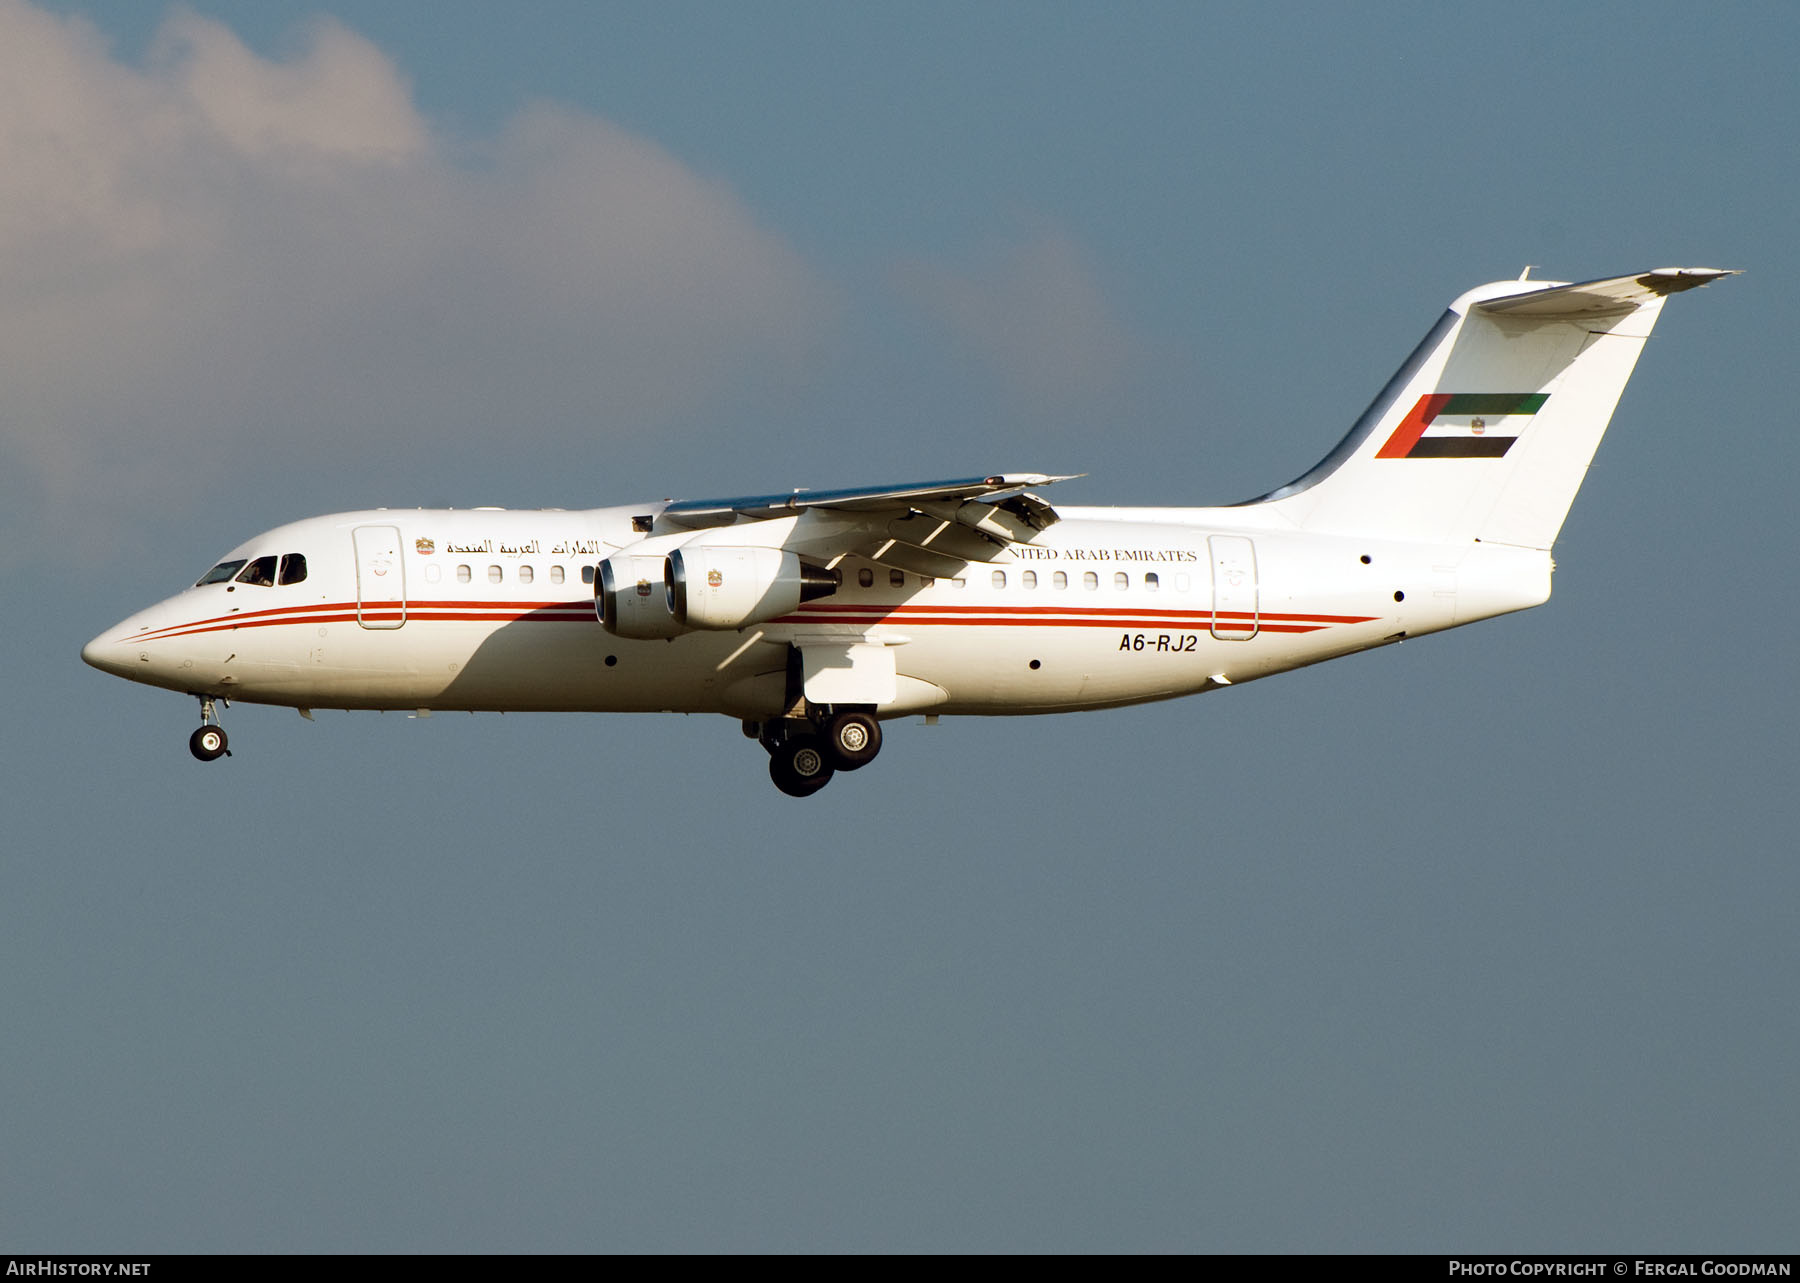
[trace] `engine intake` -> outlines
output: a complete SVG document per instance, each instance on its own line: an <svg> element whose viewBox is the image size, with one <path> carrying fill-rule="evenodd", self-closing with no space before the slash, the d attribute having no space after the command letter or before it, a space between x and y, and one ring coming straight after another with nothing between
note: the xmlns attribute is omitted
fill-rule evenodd
<svg viewBox="0 0 1800 1283"><path fill-rule="evenodd" d="M704 546L679 548L668 554L665 575L670 619L678 626L726 631L768 621L793 611L800 603L832 595L842 582L838 571L802 562L796 554L775 548Z"/></svg>
<svg viewBox="0 0 1800 1283"><path fill-rule="evenodd" d="M634 639L672 638L684 630L670 613L668 586L665 576L666 558L661 555L617 553L600 562L595 587L596 610L604 627L617 636Z"/></svg>

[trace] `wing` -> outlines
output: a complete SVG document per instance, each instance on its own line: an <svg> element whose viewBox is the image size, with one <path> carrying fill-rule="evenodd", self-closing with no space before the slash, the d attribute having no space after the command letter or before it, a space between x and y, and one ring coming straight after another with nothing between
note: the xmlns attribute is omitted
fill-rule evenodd
<svg viewBox="0 0 1800 1283"><path fill-rule="evenodd" d="M958 574L968 561L992 561L1013 543L1025 541L1060 519L1054 509L1026 487L1044 486L1075 477L1032 473L991 475L964 479L826 491L797 490L792 493L674 502L642 524L646 534L670 534L801 515L836 535L828 538L833 556L855 555L921 575L946 577Z"/></svg>

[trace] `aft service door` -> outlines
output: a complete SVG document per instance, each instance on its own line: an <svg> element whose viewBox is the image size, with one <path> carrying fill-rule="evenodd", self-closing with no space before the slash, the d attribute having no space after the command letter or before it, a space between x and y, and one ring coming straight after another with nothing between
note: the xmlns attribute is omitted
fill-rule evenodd
<svg viewBox="0 0 1800 1283"><path fill-rule="evenodd" d="M1247 537L1215 535L1209 538L1213 585L1213 609L1212 636L1225 640L1249 640L1259 632L1257 574L1253 542Z"/></svg>
<svg viewBox="0 0 1800 1283"><path fill-rule="evenodd" d="M406 618L406 598L404 584L404 572L399 529L392 526L359 526L353 532L357 573L358 601L358 623L366 629L399 629Z"/></svg>

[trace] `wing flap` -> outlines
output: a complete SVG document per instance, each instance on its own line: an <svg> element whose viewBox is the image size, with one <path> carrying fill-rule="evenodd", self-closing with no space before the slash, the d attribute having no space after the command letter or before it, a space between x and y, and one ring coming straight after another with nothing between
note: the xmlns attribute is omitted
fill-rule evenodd
<svg viewBox="0 0 1800 1283"><path fill-rule="evenodd" d="M897 540L888 540L856 548L856 554L876 563L929 578L953 578L962 574L971 560L986 559L958 557Z"/></svg>
<svg viewBox="0 0 1800 1283"><path fill-rule="evenodd" d="M899 541L943 555L964 560L991 560L1003 550L1009 541L1006 536L984 532L978 527L941 516L915 512L887 523L886 533Z"/></svg>

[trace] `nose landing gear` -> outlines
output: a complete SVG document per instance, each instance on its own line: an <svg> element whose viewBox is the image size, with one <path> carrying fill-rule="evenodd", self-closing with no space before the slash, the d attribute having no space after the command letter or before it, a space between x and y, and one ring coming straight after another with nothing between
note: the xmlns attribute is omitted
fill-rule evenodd
<svg viewBox="0 0 1800 1283"><path fill-rule="evenodd" d="M202 724L189 738L189 749L193 756L200 761L209 762L223 756L229 756L228 738L218 719L213 697L203 695L198 697L201 707Z"/></svg>

